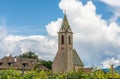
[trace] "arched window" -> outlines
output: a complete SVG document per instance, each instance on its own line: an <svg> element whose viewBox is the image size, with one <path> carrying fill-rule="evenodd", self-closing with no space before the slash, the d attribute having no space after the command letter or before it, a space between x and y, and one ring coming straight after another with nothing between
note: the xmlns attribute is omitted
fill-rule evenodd
<svg viewBox="0 0 120 79"><path fill-rule="evenodd" d="M64 36L62 34L61 39L61 44L64 44Z"/></svg>
<svg viewBox="0 0 120 79"><path fill-rule="evenodd" d="M71 38L69 34L69 44L71 44Z"/></svg>

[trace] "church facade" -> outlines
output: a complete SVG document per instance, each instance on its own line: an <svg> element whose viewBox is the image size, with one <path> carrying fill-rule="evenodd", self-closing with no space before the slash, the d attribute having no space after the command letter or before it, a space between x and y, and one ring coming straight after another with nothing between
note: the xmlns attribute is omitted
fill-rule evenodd
<svg viewBox="0 0 120 79"><path fill-rule="evenodd" d="M71 28L68 22L68 20L66 15L65 13L61 27L58 33L58 51L53 61L52 68L52 72L55 73L63 73L73 71L77 71L84 68L84 64L82 62L75 49L73 49L73 33Z"/></svg>

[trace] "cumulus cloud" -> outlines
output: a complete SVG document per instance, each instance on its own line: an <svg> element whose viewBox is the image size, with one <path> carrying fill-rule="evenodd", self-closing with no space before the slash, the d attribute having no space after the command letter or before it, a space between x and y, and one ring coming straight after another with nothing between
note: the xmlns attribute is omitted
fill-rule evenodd
<svg viewBox="0 0 120 79"><path fill-rule="evenodd" d="M103 68L110 68L112 66L110 65L118 66L120 64L120 60L118 60L114 58L109 59L107 58L106 60L102 62Z"/></svg>
<svg viewBox="0 0 120 79"><path fill-rule="evenodd" d="M57 32L59 31L62 21L62 19L58 18L57 21L52 21L48 24L46 26L47 31L50 36L57 36Z"/></svg>
<svg viewBox="0 0 120 79"><path fill-rule="evenodd" d="M120 7L120 3L119 0L100 0L112 6L116 7Z"/></svg>
<svg viewBox="0 0 120 79"><path fill-rule="evenodd" d="M85 66L89 66L95 64L100 65L101 61L102 62L108 58L114 57L118 55L120 52L119 53L120 37L120 29L119 25L118 25L114 22L112 22L108 25L106 21L100 17L102 16L97 14L96 13L96 8L94 4L90 1L88 1L86 5L84 5L78 0L69 0L69 3L68 0L61 0L61 2L59 4L60 9L64 10L62 11L66 10L67 18L68 16L69 23L74 33L74 46L78 52L80 57L81 57L85 65ZM49 24L47 27L51 28L53 26L48 26L51 25L52 25L60 21L57 20Z"/></svg>
<svg viewBox="0 0 120 79"><path fill-rule="evenodd" d="M109 5L110 6L112 7L110 7L114 14L114 15L111 19L111 21L115 21L119 19L120 17L120 1L118 0L99 0Z"/></svg>
<svg viewBox="0 0 120 79"><path fill-rule="evenodd" d="M46 37L41 35L27 36L8 35L7 37L2 40L2 42L3 45L0 46L2 47L4 45L4 49L5 48L8 50L3 49L5 50L0 52L4 54L4 55L7 54L5 55L11 54L15 56L25 52L28 51L32 51L36 53L39 57L43 59L47 58L47 60L48 60L52 59L53 55L56 50L53 48L56 47L56 43L54 42L57 42L53 40L55 39L49 39L49 37Z"/></svg>
<svg viewBox="0 0 120 79"><path fill-rule="evenodd" d="M102 20L101 15L96 14L96 8L92 1L88 1L87 4L83 5L79 0L61 0L59 4L60 9L64 11L65 9L68 19L69 23L74 33L74 47L77 51L82 60L86 67L87 66L93 66L94 64L98 65L106 63L109 60L105 60L107 59L116 58L120 52L120 27L115 22L111 22L108 26L107 23L103 18ZM8 35L3 35L2 39L0 43L0 52L2 52L4 54L8 53L12 53L13 55L17 55L25 51L29 51L28 50L35 52L39 55L40 58L46 59L50 59L52 60L57 52L57 32L58 32L62 22L62 20L63 19L59 18L55 21L53 21L49 22L46 26L46 29L48 33L48 36L38 35L28 36ZM106 67L107 66L103 65L104 66Z"/></svg>

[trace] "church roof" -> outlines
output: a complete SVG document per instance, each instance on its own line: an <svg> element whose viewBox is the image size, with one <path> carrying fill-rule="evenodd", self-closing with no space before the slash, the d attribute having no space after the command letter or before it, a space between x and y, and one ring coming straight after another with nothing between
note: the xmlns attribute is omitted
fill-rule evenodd
<svg viewBox="0 0 120 79"><path fill-rule="evenodd" d="M75 66L84 66L84 65L77 53L75 49L73 49L73 62Z"/></svg>
<svg viewBox="0 0 120 79"><path fill-rule="evenodd" d="M69 31L72 32L72 31L68 22L67 15L65 14L63 19L61 27L60 32L63 31L61 32L65 31Z"/></svg>

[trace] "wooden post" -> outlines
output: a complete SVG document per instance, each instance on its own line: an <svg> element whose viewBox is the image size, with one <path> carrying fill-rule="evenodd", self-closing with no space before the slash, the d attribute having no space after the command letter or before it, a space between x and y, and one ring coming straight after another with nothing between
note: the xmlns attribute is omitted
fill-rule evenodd
<svg viewBox="0 0 120 79"><path fill-rule="evenodd" d="M23 77L24 73L24 67L22 67L22 72L21 74Z"/></svg>
<svg viewBox="0 0 120 79"><path fill-rule="evenodd" d="M111 65L112 71L112 79L114 79L114 74L113 67L114 65L113 64Z"/></svg>

